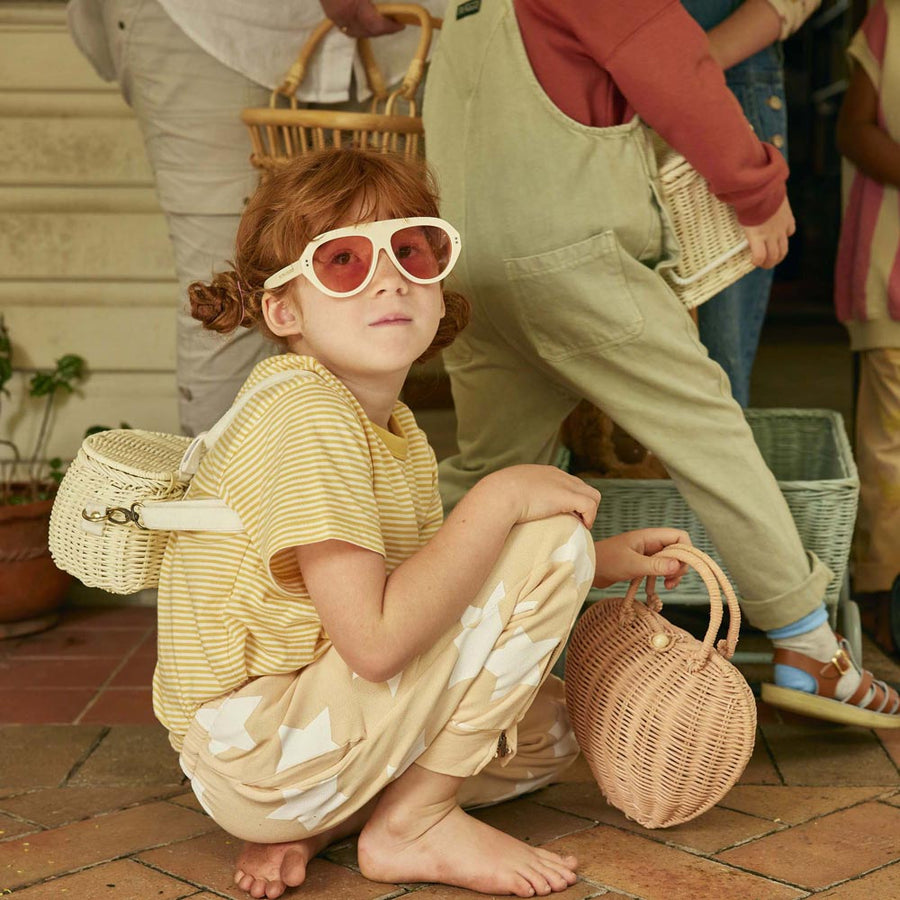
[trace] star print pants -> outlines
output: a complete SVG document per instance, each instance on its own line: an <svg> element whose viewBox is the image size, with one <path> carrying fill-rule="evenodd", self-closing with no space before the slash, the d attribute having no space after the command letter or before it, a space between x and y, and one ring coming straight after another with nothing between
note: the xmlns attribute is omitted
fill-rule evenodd
<svg viewBox="0 0 900 900"><path fill-rule="evenodd" d="M594 554L589 532L570 515L515 526L486 584L460 619L435 645L387 683L370 683L354 675L333 648L300 672L259 677L230 694L205 704L198 712L184 740L180 762L202 806L223 829L244 840L265 843L299 840L335 827L358 810L414 763L431 771L465 778L458 797L464 806L486 805L529 792L550 782L578 756L566 713L561 681L548 674L562 650L593 578Z"/></svg>

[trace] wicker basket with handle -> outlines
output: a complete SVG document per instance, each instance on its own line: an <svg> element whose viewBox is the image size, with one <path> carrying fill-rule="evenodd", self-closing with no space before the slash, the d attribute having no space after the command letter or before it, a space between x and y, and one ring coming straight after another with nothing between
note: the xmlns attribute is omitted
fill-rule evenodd
<svg viewBox="0 0 900 900"><path fill-rule="evenodd" d="M804 547L819 558L835 574L823 597L835 620L840 604L856 517L859 489L859 478L842 416L832 409L745 409L745 417L765 462L774 475L793 518ZM649 525L664 525L687 530L694 545L709 554L729 574L709 534L672 480L654 479L595 478L583 474L584 479L601 491L604 514L596 518L591 530L595 541L620 533ZM695 573L689 572L676 589L667 594L668 603L695 604L708 602L707 590ZM593 598L615 596L620 590L615 586L590 592ZM571 471L566 450L557 457L557 464Z"/></svg>
<svg viewBox="0 0 900 900"><path fill-rule="evenodd" d="M663 618L651 578L647 583L647 606L636 600L641 578L632 582L624 598L610 598L596 602L580 618L570 639L565 670L566 701L575 736L607 801L647 828L662 828L689 821L714 806L736 782L749 761L755 741L756 705L747 681L729 661L736 647L740 618L736 597L723 573L711 558L691 546L671 545L657 555L683 560L700 574L710 594L710 625L702 642ZM726 639L714 644L723 615L722 591L728 601L730 620Z"/></svg>
<svg viewBox="0 0 900 900"><path fill-rule="evenodd" d="M357 146L416 157L422 154L422 120L417 110L416 93L423 76L434 29L440 28L441 20L432 18L426 9L416 4L389 4L376 5L379 12L405 24L419 26L421 31L417 46L400 86L391 92L387 88L368 39L358 38L357 45L372 98L369 112L361 112L316 108L300 108L295 93L305 75L310 59L334 24L326 19L313 31L281 85L271 95L269 108L245 108L240 116L249 129L253 148L251 162L264 173L272 171L294 157L315 150L338 146Z"/></svg>
<svg viewBox="0 0 900 900"><path fill-rule="evenodd" d="M691 309L710 299L754 268L745 234L732 208L720 200L711 192L705 179L684 157L651 132L657 163L659 189L670 216L681 250L680 258L674 267L661 269L661 274L686 308Z"/></svg>
<svg viewBox="0 0 900 900"><path fill-rule="evenodd" d="M169 536L174 531L203 531L233 533L244 531L240 517L222 499L210 496L183 500L203 456L232 425L242 409L258 394L284 382L314 377L306 371L290 369L273 373L242 392L225 414L207 431L194 438L133 429L112 429L87 436L62 480L53 505L49 529L49 545L55 565L80 579L84 584L122 595L157 586Z"/></svg>

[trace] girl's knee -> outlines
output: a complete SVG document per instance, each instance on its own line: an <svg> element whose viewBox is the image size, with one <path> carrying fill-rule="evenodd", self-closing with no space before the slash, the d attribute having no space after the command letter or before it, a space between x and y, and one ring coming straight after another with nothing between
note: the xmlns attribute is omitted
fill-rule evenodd
<svg viewBox="0 0 900 900"><path fill-rule="evenodd" d="M557 515L548 518L517 525L511 532L507 547L520 553L531 566L537 566L543 561L547 561L549 571L554 572L560 568L571 569L571 575L580 591L587 592L593 579L596 560L593 540L590 532L575 515Z"/></svg>

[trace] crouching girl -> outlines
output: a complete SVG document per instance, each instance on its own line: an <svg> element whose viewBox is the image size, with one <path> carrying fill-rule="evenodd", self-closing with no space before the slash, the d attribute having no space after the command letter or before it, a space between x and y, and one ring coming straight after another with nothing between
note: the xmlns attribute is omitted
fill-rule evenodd
<svg viewBox="0 0 900 900"><path fill-rule="evenodd" d="M159 594L159 662L154 681L154 704L201 804L224 829L247 842L237 862L235 882L254 897L274 898L305 879L308 861L329 843L359 830L359 867L368 878L385 882L439 881L489 893L529 896L563 890L575 881L577 860L522 843L467 815L462 807L496 802L546 785L577 756L559 681L549 675L590 586L652 573L665 576L670 587L682 575L678 562L649 557L668 543L688 541L681 531L651 528L593 544L589 532L601 496L580 480L549 466L515 466L484 478L443 523L433 452L409 409L397 400L410 367L450 343L467 320L466 300L441 288L459 254L460 236L439 216L433 184L420 164L360 150L332 150L298 158L265 182L249 203L237 236L234 269L191 288L193 314L215 332L258 326L286 351L258 363L241 391L257 390L201 464L189 496L222 498L243 520L241 534L182 532L173 536L164 561Z"/></svg>

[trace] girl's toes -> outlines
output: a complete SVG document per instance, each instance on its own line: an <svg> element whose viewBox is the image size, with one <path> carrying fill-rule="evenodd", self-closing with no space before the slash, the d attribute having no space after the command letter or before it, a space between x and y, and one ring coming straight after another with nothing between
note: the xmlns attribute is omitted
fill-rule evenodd
<svg viewBox="0 0 900 900"><path fill-rule="evenodd" d="M565 889L569 886L569 881L562 872L552 867L548 867L544 872L544 876L553 891L561 891Z"/></svg>
<svg viewBox="0 0 900 900"><path fill-rule="evenodd" d="M519 875L515 877L513 884L510 887L510 893L514 894L517 896L526 898L533 897L535 893L533 886L524 876Z"/></svg>
<svg viewBox="0 0 900 900"><path fill-rule="evenodd" d="M537 895L546 896L552 892L552 888L544 873L537 869L531 868L525 873L525 877L529 882Z"/></svg>

